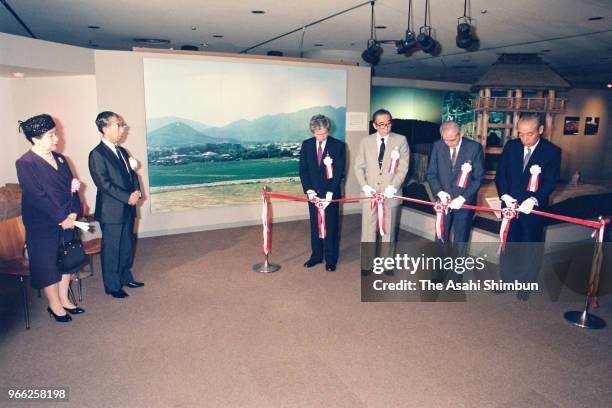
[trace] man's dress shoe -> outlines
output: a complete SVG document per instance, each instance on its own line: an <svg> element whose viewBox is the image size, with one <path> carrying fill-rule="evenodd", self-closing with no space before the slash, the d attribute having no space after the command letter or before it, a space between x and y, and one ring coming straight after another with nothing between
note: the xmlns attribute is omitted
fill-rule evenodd
<svg viewBox="0 0 612 408"><path fill-rule="evenodd" d="M318 264L322 263L322 260L317 261L315 260L309 259L304 263L304 267L309 268L310 268Z"/></svg>
<svg viewBox="0 0 612 408"><path fill-rule="evenodd" d="M326 264L326 271L329 272L334 272L336 269L336 265L332 264Z"/></svg>
<svg viewBox="0 0 612 408"><path fill-rule="evenodd" d="M131 281L133 282L129 282L124 286L127 286L129 288L136 288L143 287L144 285L144 283L135 281Z"/></svg>
<svg viewBox="0 0 612 408"><path fill-rule="evenodd" d="M115 298L124 298L129 296L124 290L120 289L117 291L107 291L106 293L110 295Z"/></svg>

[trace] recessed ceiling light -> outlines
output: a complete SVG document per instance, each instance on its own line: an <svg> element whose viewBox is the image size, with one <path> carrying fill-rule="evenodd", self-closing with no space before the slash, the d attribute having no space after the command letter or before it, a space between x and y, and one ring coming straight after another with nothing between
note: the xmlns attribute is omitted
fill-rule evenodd
<svg viewBox="0 0 612 408"><path fill-rule="evenodd" d="M191 29L192 31L196 31L197 29L197 27L196 26L192 26Z"/></svg>
<svg viewBox="0 0 612 408"><path fill-rule="evenodd" d="M165 39L147 38L136 38L132 40L137 43L154 44L169 44L170 40Z"/></svg>
<svg viewBox="0 0 612 408"><path fill-rule="evenodd" d="M553 51L550 49L544 49L540 51L543 53L547 53Z"/></svg>
<svg viewBox="0 0 612 408"><path fill-rule="evenodd" d="M381 25L379 26L375 26L376 29L386 29L387 27L388 26Z"/></svg>
<svg viewBox="0 0 612 408"><path fill-rule="evenodd" d="M97 30L101 28L100 26L94 25L89 25L88 28L93 30Z"/></svg>
<svg viewBox="0 0 612 408"><path fill-rule="evenodd" d="M22 72L14 72L13 71L12 76L18 78L22 78L26 75Z"/></svg>
<svg viewBox="0 0 612 408"><path fill-rule="evenodd" d="M486 9L481 9L480 12L481 14L485 14L489 11Z"/></svg>
<svg viewBox="0 0 612 408"><path fill-rule="evenodd" d="M200 46L203 47L208 47L209 45L208 43L204 42L205 43L200 43Z"/></svg>
<svg viewBox="0 0 612 408"><path fill-rule="evenodd" d="M587 19L590 21L595 21L604 19L604 17L602 16L594 16L596 17L591 17Z"/></svg>
<svg viewBox="0 0 612 408"><path fill-rule="evenodd" d="M251 13L254 14L265 14L265 11L263 10L252 10Z"/></svg>
<svg viewBox="0 0 612 408"><path fill-rule="evenodd" d="M224 36L225 35L214 34L213 37L216 38L223 38Z"/></svg>
<svg viewBox="0 0 612 408"><path fill-rule="evenodd" d="M316 43L312 45L316 46L314 47L320 47L324 46L324 45L320 43Z"/></svg>

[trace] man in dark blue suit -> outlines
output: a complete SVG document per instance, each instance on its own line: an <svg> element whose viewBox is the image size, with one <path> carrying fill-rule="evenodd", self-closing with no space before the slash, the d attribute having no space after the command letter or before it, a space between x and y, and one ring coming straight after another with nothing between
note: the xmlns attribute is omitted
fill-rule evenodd
<svg viewBox="0 0 612 408"><path fill-rule="evenodd" d="M522 116L517 125L519 138L508 141L504 147L498 166L495 180L498 193L505 207L518 207L519 217L512 220L507 236L508 245L501 261L501 276L504 281L535 282L540 268L543 245L543 218L530 213L536 205L543 212L548 205L550 194L554 191L559 179L561 159L561 149L542 137L544 129L539 117L531 115ZM517 291L517 298L524 301L530 296L527 291Z"/></svg>
<svg viewBox="0 0 612 408"><path fill-rule="evenodd" d="M335 271L339 253L339 204L329 200L341 198L341 182L344 177L345 159L345 143L328 135L331 124L330 119L322 115L316 115L311 118L309 126L314 136L304 141L301 147L299 168L300 178L304 193L308 196L309 201L310 229L312 254L304 264L305 267L310 268L320 263L325 259L327 272ZM325 215L326 235L324 239L319 238L318 209L313 202L321 199L321 205L325 207Z"/></svg>
<svg viewBox="0 0 612 408"><path fill-rule="evenodd" d="M476 205L477 199L477 194L483 180L484 168L483 150L480 144L474 141L463 138L463 133L455 121L447 121L442 124L440 128L442 139L434 142L427 173L427 180L433 192L441 201L449 205L449 212L444 218L444 236L448 243L450 239L451 226L454 231L454 243L457 256L466 256L467 248L475 210L461 209L464 204ZM454 279L460 276L453 275Z"/></svg>
<svg viewBox="0 0 612 408"><path fill-rule="evenodd" d="M561 159L561 149L545 139L541 137L544 127L537 116L527 115L521 117L517 125L519 138L508 141L504 147L498 166L495 180L498 193L505 207L511 207L521 203L517 210L522 213L518 218L512 221L507 240L511 242L543 242L543 218L530 214L535 206L540 210L544 211L548 205L550 195L555 189L559 179ZM529 185L532 176L537 178L537 185L532 187L530 192Z"/></svg>
<svg viewBox="0 0 612 408"><path fill-rule="evenodd" d="M91 176L97 188L95 211L95 219L99 221L102 229L102 242L101 261L105 292L116 298L124 298L128 296L122 287L137 288L145 285L141 282L135 281L130 270L133 258L133 230L136 213L136 205L141 196L138 177L134 170L135 166L135 161L124 148L119 145L123 140L127 127L122 117L113 112L105 111L97 115L96 125L102 136L101 141L89 154L89 168Z"/></svg>

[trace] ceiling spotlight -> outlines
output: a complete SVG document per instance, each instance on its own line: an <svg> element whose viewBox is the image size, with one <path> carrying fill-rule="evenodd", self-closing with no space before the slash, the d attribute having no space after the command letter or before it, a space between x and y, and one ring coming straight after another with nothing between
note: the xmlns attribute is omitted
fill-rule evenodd
<svg viewBox="0 0 612 408"><path fill-rule="evenodd" d="M224 36L225 35L213 34L213 38L223 38Z"/></svg>
<svg viewBox="0 0 612 408"><path fill-rule="evenodd" d="M275 50L271 50L267 52L267 55L270 56L281 57L283 56L283 52L281 51Z"/></svg>
<svg viewBox="0 0 612 408"><path fill-rule="evenodd" d="M417 36L416 40L420 46L423 52L431 54L436 49L437 43L430 35L431 31L431 27L427 26L422 26L419 31L419 35Z"/></svg>
<svg viewBox="0 0 612 408"><path fill-rule="evenodd" d="M361 56L364 61L372 65L376 65L380 62L380 58L383 54L383 50L381 46L374 40L368 40L368 44L367 49L363 52Z"/></svg>
<svg viewBox="0 0 612 408"><path fill-rule="evenodd" d="M375 18L374 9L375 1L371 1L371 34L370 38L367 43L367 48L363 51L361 56L364 61L372 65L376 65L380 62L380 58L383 53L383 50L376 39L375 24Z"/></svg>
<svg viewBox="0 0 612 408"><path fill-rule="evenodd" d="M265 14L265 11L263 10L252 10L251 13L254 14Z"/></svg>
<svg viewBox="0 0 612 408"><path fill-rule="evenodd" d="M456 43L457 47L463 49L467 49L471 47L475 39L472 36L472 27L468 22L464 21L458 24L457 29Z"/></svg>
<svg viewBox="0 0 612 408"><path fill-rule="evenodd" d="M413 49L417 46L417 42L414 33L410 28L412 7L412 0L409 0L408 4L407 27L405 34L405 38L402 40L395 41L396 48L398 54L403 54L407 55L411 53Z"/></svg>
<svg viewBox="0 0 612 408"><path fill-rule="evenodd" d="M100 29L102 27L95 25L89 25L88 28L94 30Z"/></svg>
<svg viewBox="0 0 612 408"><path fill-rule="evenodd" d="M607 84L607 88L612 88L612 83L608 83L610 84Z"/></svg>
<svg viewBox="0 0 612 408"><path fill-rule="evenodd" d="M409 54L417 45L417 41L413 32L407 29L404 40L399 40L395 42L398 54Z"/></svg>
<svg viewBox="0 0 612 408"><path fill-rule="evenodd" d="M425 14L424 25L419 28L419 34L416 39L422 50L426 53L432 54L437 47L437 43L431 36L431 26L428 25L428 16L429 0L426 0L425 5Z"/></svg>
<svg viewBox="0 0 612 408"><path fill-rule="evenodd" d="M139 43L143 43L152 45L155 44L169 44L170 40L165 39L147 38L136 38L132 41Z"/></svg>
<svg viewBox="0 0 612 408"><path fill-rule="evenodd" d="M193 45L182 45L181 48L181 50L186 51L199 51L199 48L197 46Z"/></svg>
<svg viewBox="0 0 612 408"><path fill-rule="evenodd" d="M471 18L467 14L467 0L464 0L464 12L463 16L458 18L456 42L457 47L463 49L469 49L477 41L473 34L473 28L471 24Z"/></svg>

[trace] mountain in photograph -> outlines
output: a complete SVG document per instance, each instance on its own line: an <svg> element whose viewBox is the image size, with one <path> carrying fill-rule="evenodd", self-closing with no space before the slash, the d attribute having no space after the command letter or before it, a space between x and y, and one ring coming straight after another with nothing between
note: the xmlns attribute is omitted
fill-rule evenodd
<svg viewBox="0 0 612 408"><path fill-rule="evenodd" d="M237 142L236 140L227 140L211 137L203 133L196 130L192 127L182 122L173 122L155 130L147 132L147 143L150 148L176 147L180 146L199 145L208 143Z"/></svg>
<svg viewBox="0 0 612 408"><path fill-rule="evenodd" d="M175 116L166 116L164 117L148 119L146 121L147 128L147 132L152 132L165 126L174 123L182 123L187 125L197 131L200 132L204 131L208 126L197 121L192 120L179 117Z"/></svg>
<svg viewBox="0 0 612 408"><path fill-rule="evenodd" d="M211 127L206 129L206 133L212 137L237 139L243 142L299 142L310 136L310 132L308 126L310 118L316 114L322 114L330 118L333 124L332 133L336 129L345 130L345 117L346 109L342 107L335 108L331 106L319 106L301 110L296 112L271 115L267 115L253 120L241 120L234 122L222 127ZM344 139L345 135L334 135L340 139Z"/></svg>
<svg viewBox="0 0 612 408"><path fill-rule="evenodd" d="M345 118L346 109L343 107L335 108L331 106L320 106L304 109L296 112L268 115L252 120L239 120L222 127L209 127L199 122L178 117L170 116L147 120L147 140L149 147L171 147L210 143L248 143L267 142L274 143L299 142L311 136L308 126L310 118L316 114L322 114L332 119L332 135L344 140ZM336 129L340 129L342 134L337 133Z"/></svg>

